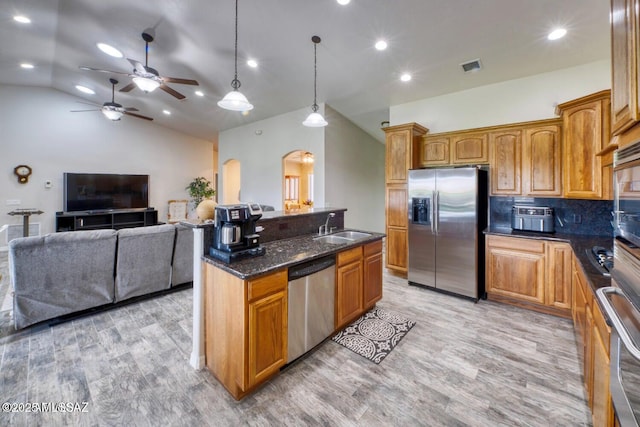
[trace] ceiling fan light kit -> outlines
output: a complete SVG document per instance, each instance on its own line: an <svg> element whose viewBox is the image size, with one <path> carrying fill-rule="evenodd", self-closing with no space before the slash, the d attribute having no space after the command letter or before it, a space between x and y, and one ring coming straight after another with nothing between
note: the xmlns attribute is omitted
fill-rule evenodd
<svg viewBox="0 0 640 427"><path fill-rule="evenodd" d="M138 108L128 107L124 107L120 104L115 102L115 86L119 82L111 77L109 80L112 86L112 97L110 103L109 101L102 104L102 106L96 104L90 103L87 105L93 105L101 108L98 109L86 110L72 110L72 112L77 112L100 111L108 119L114 121L119 121L123 115L127 115L138 118L151 121L154 119L152 118L134 113L138 111Z"/></svg>
<svg viewBox="0 0 640 427"><path fill-rule="evenodd" d="M240 88L241 84L238 78L237 68L238 34L238 0L236 0L235 5L235 62L234 60L235 70L234 78L231 83L232 91L226 94L224 98L217 103L219 107L229 110L243 112L252 110L253 106L247 99L238 89Z"/></svg>
<svg viewBox="0 0 640 427"><path fill-rule="evenodd" d="M136 85L140 89L144 92L147 93L153 92L156 89L161 86L160 82L156 81L156 80L143 77L135 77L131 79Z"/></svg>
<svg viewBox="0 0 640 427"><path fill-rule="evenodd" d="M317 112L319 108L317 104L317 46L321 41L321 37L313 35L311 39L314 44L314 101L312 107L312 113L301 123L307 127L323 127L328 125L328 123L321 114Z"/></svg>
<svg viewBox="0 0 640 427"><path fill-rule="evenodd" d="M118 121L122 118L123 112L117 111L119 110L109 108L109 106L103 106L101 110L104 115L110 120L114 121Z"/></svg>

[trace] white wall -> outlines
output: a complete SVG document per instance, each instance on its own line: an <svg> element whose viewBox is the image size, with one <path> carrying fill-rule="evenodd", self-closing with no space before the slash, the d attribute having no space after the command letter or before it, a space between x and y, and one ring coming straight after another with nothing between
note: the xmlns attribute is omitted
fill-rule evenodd
<svg viewBox="0 0 640 427"><path fill-rule="evenodd" d="M556 117L554 111L556 105L598 91L611 88L611 72L610 61L604 60L561 70L503 82L390 107L390 124L394 125L415 122L429 128L430 133L435 133L527 121L545 119Z"/></svg>
<svg viewBox="0 0 640 427"><path fill-rule="evenodd" d="M326 128L325 139L325 199L327 205L348 208L345 217L345 227L355 228L372 231L384 232L385 220L385 199L384 195L385 181L385 147L372 137L329 106L325 107L326 117L329 124Z"/></svg>
<svg viewBox="0 0 640 427"><path fill-rule="evenodd" d="M325 203L324 176L325 172L324 145L324 128L310 128L303 126L302 122L310 112L310 108L304 108L267 119L224 131L219 134L219 165L223 164L230 159L239 160L241 165L241 201L254 202L274 206L278 211L283 205L283 157L295 150L311 151L314 155L314 180L315 206L323 207ZM321 105L319 111L324 114L324 105ZM220 188L226 188L223 182ZM222 200L227 199L224 194Z"/></svg>
<svg viewBox="0 0 640 427"><path fill-rule="evenodd" d="M168 199L189 199L185 188L194 177L201 176L213 180L213 142L194 138L146 121L125 116L120 122L107 121L100 112L71 113L70 110L81 109L80 99L53 89L33 87L0 85L0 186L0 224L19 224L23 218L5 215L15 208L38 208L46 213L32 218L32 222L41 222L42 233L53 232L55 227L55 212L63 210L63 172L150 174L150 205L158 209L160 222L166 220ZM25 163L33 168L33 173L27 184L19 184L13 172L14 166ZM8 199L20 200L20 206L6 206ZM52 180L52 189L45 189L44 180ZM5 236L0 234L0 246L4 246Z"/></svg>

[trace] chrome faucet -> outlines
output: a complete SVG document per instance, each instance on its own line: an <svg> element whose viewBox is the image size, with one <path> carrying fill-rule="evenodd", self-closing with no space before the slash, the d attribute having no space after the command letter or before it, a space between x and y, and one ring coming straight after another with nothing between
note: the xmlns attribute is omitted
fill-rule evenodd
<svg viewBox="0 0 640 427"><path fill-rule="evenodd" d="M325 224L320 226L318 234L321 235L325 235L329 233L328 225L330 218L335 217L335 213L331 212L332 213L329 213L325 222Z"/></svg>

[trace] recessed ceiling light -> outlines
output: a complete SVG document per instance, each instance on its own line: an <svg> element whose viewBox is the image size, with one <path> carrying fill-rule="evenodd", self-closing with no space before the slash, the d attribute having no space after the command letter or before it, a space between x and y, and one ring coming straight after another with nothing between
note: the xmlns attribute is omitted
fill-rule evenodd
<svg viewBox="0 0 640 427"><path fill-rule="evenodd" d="M412 78L411 74L405 73L401 75L400 80L404 82L407 82L411 80Z"/></svg>
<svg viewBox="0 0 640 427"><path fill-rule="evenodd" d="M112 46L104 43L97 43L96 45L101 51L110 56L118 58L122 58L123 54L119 50Z"/></svg>
<svg viewBox="0 0 640 427"><path fill-rule="evenodd" d="M167 115L171 115L171 112L170 111L165 109L166 110L161 111L163 112L163 114Z"/></svg>
<svg viewBox="0 0 640 427"><path fill-rule="evenodd" d="M195 93L195 95L202 97L204 96L204 93L202 91L198 90L197 90L193 93Z"/></svg>
<svg viewBox="0 0 640 427"><path fill-rule="evenodd" d="M258 65L257 61L253 59L250 59L247 61L247 65L252 68L256 68Z"/></svg>
<svg viewBox="0 0 640 427"><path fill-rule="evenodd" d="M388 45L387 42L383 40L380 40L375 43L375 47L376 49L381 51L386 49Z"/></svg>
<svg viewBox="0 0 640 427"><path fill-rule="evenodd" d="M34 67L34 65L29 63L21 63L20 66L21 68L26 69L33 69Z"/></svg>
<svg viewBox="0 0 640 427"><path fill-rule="evenodd" d="M87 87L80 85L76 85L75 88L79 91L83 93L92 95L95 94L95 91Z"/></svg>
<svg viewBox="0 0 640 427"><path fill-rule="evenodd" d="M350 0L337 0L337 3L341 5L346 5L350 3Z"/></svg>
<svg viewBox="0 0 640 427"><path fill-rule="evenodd" d="M554 30L547 36L549 40L556 40L561 38L565 36L567 32L567 30L563 28L559 28Z"/></svg>
<svg viewBox="0 0 640 427"><path fill-rule="evenodd" d="M17 15L12 18L15 20L15 21L20 23L27 24L31 23L31 21L28 17L20 15Z"/></svg>

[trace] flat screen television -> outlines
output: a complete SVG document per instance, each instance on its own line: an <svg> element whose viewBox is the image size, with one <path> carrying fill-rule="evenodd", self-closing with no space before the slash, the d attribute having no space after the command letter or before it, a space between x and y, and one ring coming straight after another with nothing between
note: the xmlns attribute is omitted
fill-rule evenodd
<svg viewBox="0 0 640 427"><path fill-rule="evenodd" d="M64 212L85 211L95 211L129 209L148 208L149 175L113 174L77 173L64 173Z"/></svg>

